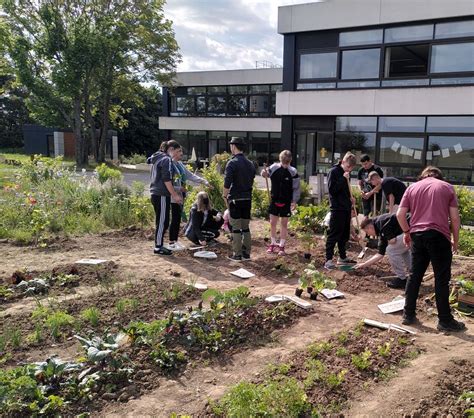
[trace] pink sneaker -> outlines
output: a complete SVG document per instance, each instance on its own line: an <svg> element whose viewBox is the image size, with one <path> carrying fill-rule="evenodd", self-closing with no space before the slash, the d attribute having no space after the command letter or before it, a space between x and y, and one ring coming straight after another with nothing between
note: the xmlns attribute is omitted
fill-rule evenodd
<svg viewBox="0 0 474 418"><path fill-rule="evenodd" d="M285 256L287 255L285 251L285 248L283 246L279 246L279 250L278 255L281 256Z"/></svg>
<svg viewBox="0 0 474 418"><path fill-rule="evenodd" d="M277 245L272 244L268 246L267 249L267 253L270 254L274 253L275 248L276 250Z"/></svg>

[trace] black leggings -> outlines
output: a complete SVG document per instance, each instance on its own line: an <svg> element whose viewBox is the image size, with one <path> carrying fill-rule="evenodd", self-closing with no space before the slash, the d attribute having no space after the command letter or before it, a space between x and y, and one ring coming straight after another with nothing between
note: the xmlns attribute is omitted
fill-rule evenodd
<svg viewBox="0 0 474 418"><path fill-rule="evenodd" d="M165 233L168 228L169 224L170 212L170 196L161 196L151 194L151 201L155 211L155 247L163 247L163 240Z"/></svg>
<svg viewBox="0 0 474 418"><path fill-rule="evenodd" d="M346 258L346 244L350 237L350 233L351 211L331 211L328 234L326 244L326 260L332 260L334 253L334 249L337 243L340 258Z"/></svg>
<svg viewBox="0 0 474 418"><path fill-rule="evenodd" d="M181 219L183 207L183 205L175 203L171 203L171 219L169 231L169 238L170 242L176 242L178 239L179 231L181 223Z"/></svg>

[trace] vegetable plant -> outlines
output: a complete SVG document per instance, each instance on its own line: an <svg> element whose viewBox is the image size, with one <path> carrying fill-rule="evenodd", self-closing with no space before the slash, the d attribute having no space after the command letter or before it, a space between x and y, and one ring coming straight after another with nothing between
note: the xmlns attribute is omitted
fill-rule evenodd
<svg viewBox="0 0 474 418"><path fill-rule="evenodd" d="M370 359L372 355L371 351L366 349L361 353L359 355L355 354L353 354L351 359L352 363L357 369L361 370L365 370L370 367L371 363L372 363Z"/></svg>

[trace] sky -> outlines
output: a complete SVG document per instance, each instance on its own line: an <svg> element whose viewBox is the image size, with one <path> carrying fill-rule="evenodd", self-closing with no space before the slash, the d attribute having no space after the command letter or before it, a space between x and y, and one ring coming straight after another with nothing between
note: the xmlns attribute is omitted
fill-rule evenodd
<svg viewBox="0 0 474 418"><path fill-rule="evenodd" d="M282 65L282 54L283 36L277 33L278 6L312 2L308 0L168 0L165 9L165 14L168 19L172 20L176 38L181 50L182 61L178 66L177 71L196 71L255 68L257 61L268 61L275 64Z"/></svg>

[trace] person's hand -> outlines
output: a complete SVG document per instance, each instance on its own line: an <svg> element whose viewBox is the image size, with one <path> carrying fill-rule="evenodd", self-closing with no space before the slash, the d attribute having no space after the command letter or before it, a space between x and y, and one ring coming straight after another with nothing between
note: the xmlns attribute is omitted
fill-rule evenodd
<svg viewBox="0 0 474 418"><path fill-rule="evenodd" d="M372 195L368 192L364 192L366 193L362 193L362 198L365 200L369 199L371 196Z"/></svg>
<svg viewBox="0 0 474 418"><path fill-rule="evenodd" d="M411 237L409 233L408 232L403 234L403 241L406 247L410 247L411 243Z"/></svg>
<svg viewBox="0 0 474 418"><path fill-rule="evenodd" d="M269 176L268 171L265 169L263 169L261 173L261 176L265 178L268 178Z"/></svg>
<svg viewBox="0 0 474 418"><path fill-rule="evenodd" d="M458 252L458 242L455 242L453 239L452 244L452 251L454 254Z"/></svg>
<svg viewBox="0 0 474 418"><path fill-rule="evenodd" d="M204 240L199 240L200 245L202 246L206 246L207 244L208 243Z"/></svg>
<svg viewBox="0 0 474 418"><path fill-rule="evenodd" d="M174 199L175 203L179 204L183 204L183 200L182 196L181 196L176 193L175 194L173 197L173 201Z"/></svg>
<svg viewBox="0 0 474 418"><path fill-rule="evenodd" d="M297 204L296 202L292 202L290 206L290 210L293 211L296 209L297 205Z"/></svg>
<svg viewBox="0 0 474 418"><path fill-rule="evenodd" d="M350 179L350 172L344 172L343 176L347 179Z"/></svg>
<svg viewBox="0 0 474 418"><path fill-rule="evenodd" d="M356 264L354 267L355 270L359 270L360 269L365 268L365 263L358 263L360 264Z"/></svg>

